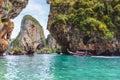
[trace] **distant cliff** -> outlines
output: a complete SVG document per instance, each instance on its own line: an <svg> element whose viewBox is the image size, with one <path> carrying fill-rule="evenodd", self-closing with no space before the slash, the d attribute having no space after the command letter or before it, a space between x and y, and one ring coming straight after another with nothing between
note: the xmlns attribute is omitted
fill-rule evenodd
<svg viewBox="0 0 120 80"><path fill-rule="evenodd" d="M47 42L48 48L53 49L54 49L57 48L55 49L59 48L59 44L57 42L52 36L52 35L49 34L47 38Z"/></svg>
<svg viewBox="0 0 120 80"><path fill-rule="evenodd" d="M13 42L12 44L13 48L13 52L15 48L18 48L18 51L20 48L21 51L25 51L26 52L30 50L30 48L33 52L34 51L38 49L39 50L43 48L46 44L45 42L45 38L44 34L43 29L42 27L36 19L29 15L28 15L24 16L24 17L21 24L21 29L17 37Z"/></svg>
<svg viewBox="0 0 120 80"><path fill-rule="evenodd" d="M14 27L14 23L10 20L13 19L17 16L19 15L19 14L23 9L24 8L25 8L28 2L28 0L0 0L0 55L2 55L6 50L8 46L9 41L11 36L12 31Z"/></svg>
<svg viewBox="0 0 120 80"><path fill-rule="evenodd" d="M88 50L92 51L92 53L96 55L100 55L106 51L111 53L110 55L114 54L115 52L119 52L120 50L120 0L79 0L47 0L47 4L48 2L50 5L50 10L48 24L48 29L52 35L62 47L63 48L63 52L66 53L68 49L74 52L77 50Z"/></svg>

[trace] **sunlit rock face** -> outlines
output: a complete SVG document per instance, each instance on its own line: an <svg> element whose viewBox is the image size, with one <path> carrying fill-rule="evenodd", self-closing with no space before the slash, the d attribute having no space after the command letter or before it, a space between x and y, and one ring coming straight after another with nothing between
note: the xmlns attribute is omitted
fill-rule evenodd
<svg viewBox="0 0 120 80"><path fill-rule="evenodd" d="M47 4L48 2L50 5L50 10L47 29L49 30L51 34L62 47L63 49L63 53L67 54L67 49L69 49L71 51L75 52L78 50L89 50L93 52L93 54L98 55L100 55L105 52L112 53L120 52L120 20L117 18L120 18L120 1L112 1L108 0L104 1L98 0L93 0L89 1L83 0L47 0ZM113 54L108 54L111 55ZM101 8L102 6L102 10ZM107 53L106 55L108 55ZM109 4L110 3L112 4Z"/></svg>
<svg viewBox="0 0 120 80"><path fill-rule="evenodd" d="M15 47L19 48L27 53L27 52L31 51L35 52L34 51L42 49L45 45L45 38L44 34L43 29L42 27L36 19L29 15L28 15L24 16L24 17L21 24L21 29L17 37L13 42L13 44L12 42L13 48L17 48Z"/></svg>
<svg viewBox="0 0 120 80"><path fill-rule="evenodd" d="M19 15L19 14L23 9L24 8L25 8L28 2L28 0L0 0L0 55L2 55L6 50L8 46L9 41L11 38L11 34L14 27L14 23L9 19L14 19L15 17Z"/></svg>

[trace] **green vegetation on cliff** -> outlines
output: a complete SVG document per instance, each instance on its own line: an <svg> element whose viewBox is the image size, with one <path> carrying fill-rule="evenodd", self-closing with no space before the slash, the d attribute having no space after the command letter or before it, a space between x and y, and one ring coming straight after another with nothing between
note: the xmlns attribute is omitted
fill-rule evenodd
<svg viewBox="0 0 120 80"><path fill-rule="evenodd" d="M37 20L30 15L25 15L23 19L26 20L30 20L37 24L38 25L42 27Z"/></svg>
<svg viewBox="0 0 120 80"><path fill-rule="evenodd" d="M42 50L37 50L37 53L41 54L42 53L56 53L57 49L52 49L45 47L47 48L40 49Z"/></svg>
<svg viewBox="0 0 120 80"><path fill-rule="evenodd" d="M12 6L12 4L9 0L5 0L7 1L5 7L4 8L5 10L9 10Z"/></svg>
<svg viewBox="0 0 120 80"><path fill-rule="evenodd" d="M113 39L114 35L114 34L119 33L120 29L120 0L63 0L49 0L49 1L51 5L51 12L49 16L50 17L52 17L52 22L50 24L49 28L55 26L57 24L63 24L65 27L70 26L74 27L71 29L77 29L81 31L87 32L88 35L95 34L94 36L96 36L104 40L109 39Z"/></svg>
<svg viewBox="0 0 120 80"><path fill-rule="evenodd" d="M21 43L17 38L13 40L11 44L10 42L10 49L9 47L8 52L12 52L13 51L18 52L22 52L24 50L20 47L20 43ZM12 45L12 49L11 47Z"/></svg>

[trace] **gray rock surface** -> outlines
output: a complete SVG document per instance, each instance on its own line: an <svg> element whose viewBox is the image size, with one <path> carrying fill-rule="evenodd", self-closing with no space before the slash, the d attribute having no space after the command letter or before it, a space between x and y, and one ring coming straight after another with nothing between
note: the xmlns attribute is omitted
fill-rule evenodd
<svg viewBox="0 0 120 80"><path fill-rule="evenodd" d="M16 43L16 41L13 41L12 45L14 46L12 47L18 46L23 50L26 51L26 52L31 50L34 51L38 49L42 49L45 45L45 38L44 34L43 29L42 27L36 19L29 15L28 15L24 16L24 17L21 24L21 29L16 39L17 40L18 40L19 44L19 45Z"/></svg>
<svg viewBox="0 0 120 80"><path fill-rule="evenodd" d="M49 34L47 38L47 43L49 48L52 49L60 47L59 46L59 45L52 35Z"/></svg>

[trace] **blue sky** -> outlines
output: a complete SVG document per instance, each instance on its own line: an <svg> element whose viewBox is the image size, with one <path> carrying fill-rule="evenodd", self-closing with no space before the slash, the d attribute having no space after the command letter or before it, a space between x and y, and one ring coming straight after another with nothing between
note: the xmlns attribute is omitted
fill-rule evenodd
<svg viewBox="0 0 120 80"><path fill-rule="evenodd" d="M46 3L46 0L29 0L29 2L27 6L26 5L26 9L25 7L20 14L14 19L13 20L15 27L12 33L12 38L15 38L18 34L20 30L21 24L21 22L23 18L23 16L28 14L31 15L38 20L41 25L43 26L45 36L46 38L49 33L49 31L47 29L48 13L49 14L50 5Z"/></svg>

